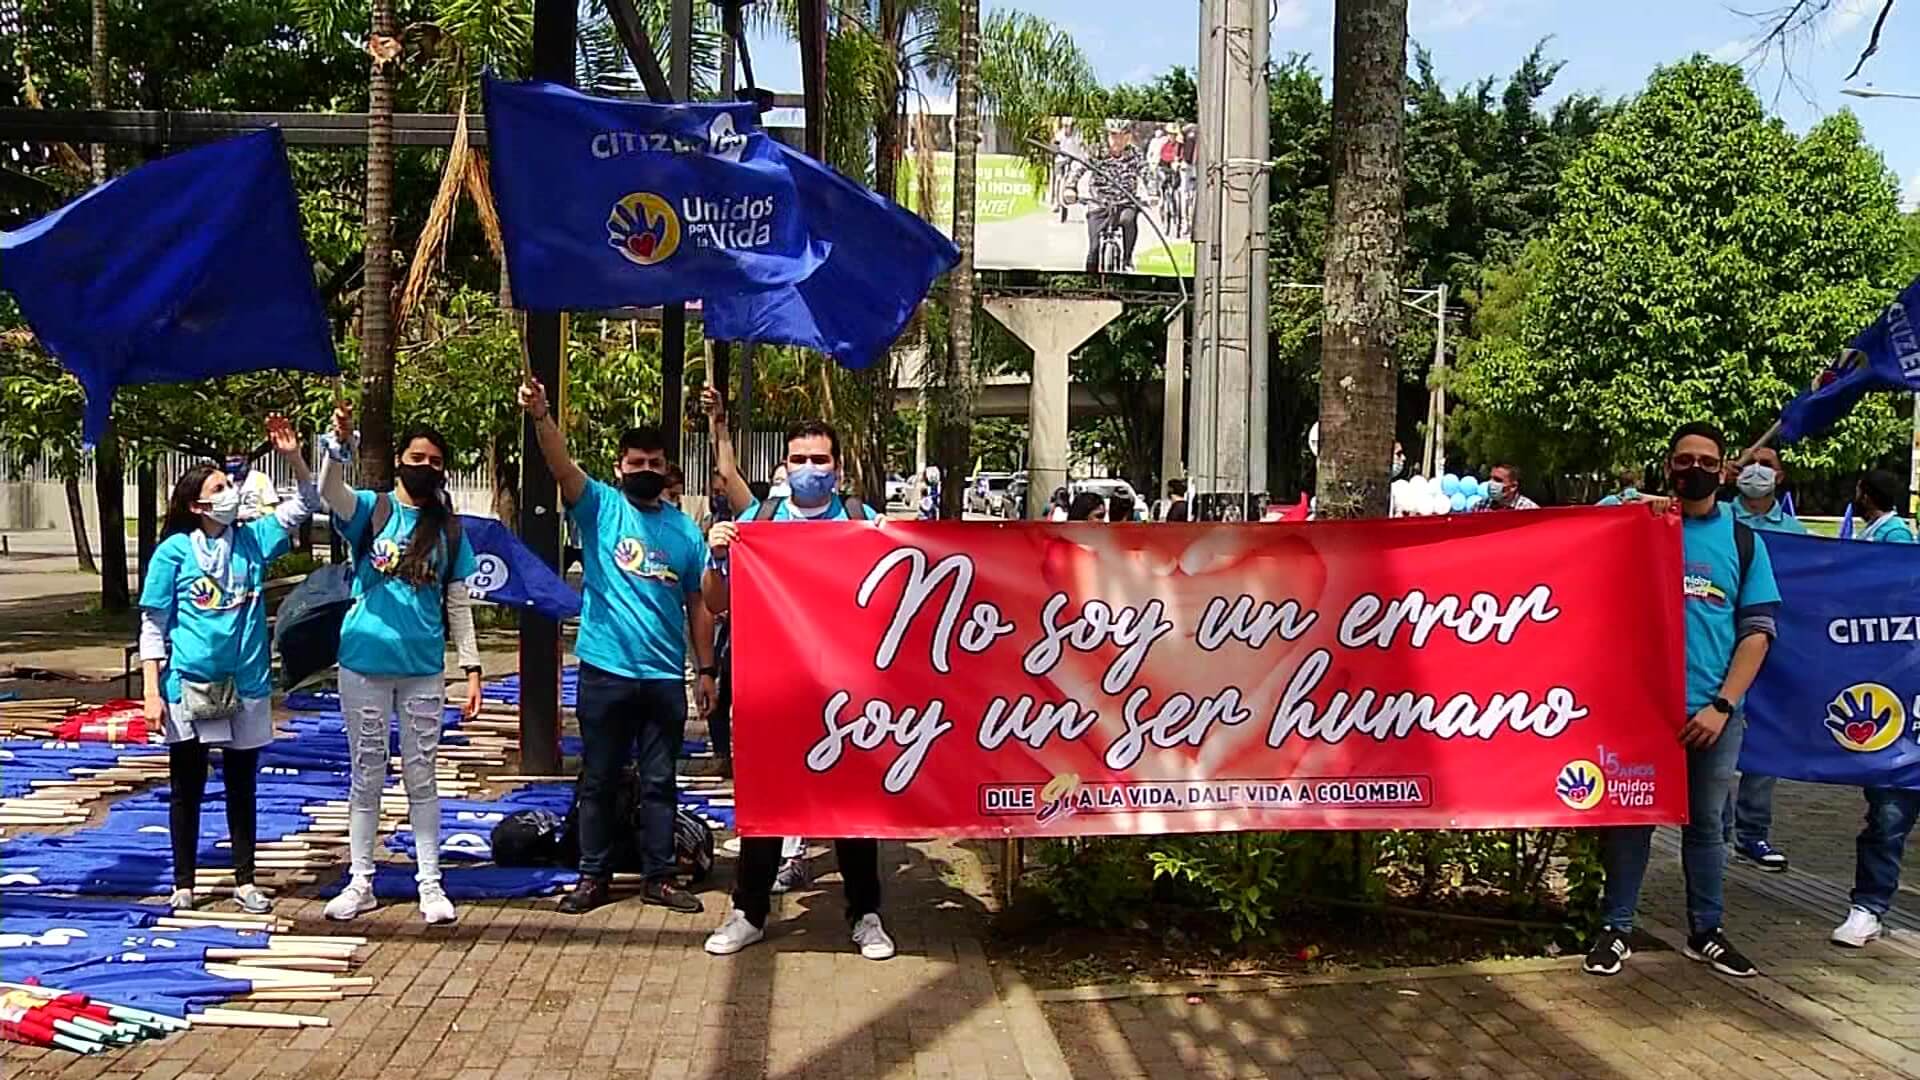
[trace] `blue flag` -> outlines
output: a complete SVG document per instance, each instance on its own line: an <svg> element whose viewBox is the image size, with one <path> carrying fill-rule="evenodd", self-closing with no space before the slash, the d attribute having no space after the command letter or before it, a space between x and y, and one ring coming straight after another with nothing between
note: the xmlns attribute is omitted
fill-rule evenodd
<svg viewBox="0 0 1920 1080"><path fill-rule="evenodd" d="M14 293L34 334L78 379L86 391L84 438L91 446L105 429L116 387L129 384L183 382L272 368L331 373L337 371L328 324L315 287L283 141L279 130L268 130L182 152L135 169L20 230L0 233L0 284Z"/></svg>
<svg viewBox="0 0 1920 1080"><path fill-rule="evenodd" d="M865 368L886 352L905 326L937 277L958 262L958 251L951 241L926 221L800 153L784 146L778 148L796 182L809 228L832 245L825 264L804 282L774 291L709 296L702 309L708 338L797 345L829 354L848 368Z"/></svg>
<svg viewBox="0 0 1920 1080"><path fill-rule="evenodd" d="M1782 598L1776 638L1745 704L1748 725L1739 765L1743 772L1824 783L1920 788L1920 547L1870 544L1768 532L1765 541Z"/></svg>
<svg viewBox="0 0 1920 1080"><path fill-rule="evenodd" d="M532 310L592 310L649 306L792 284L810 275L827 253L808 233L794 184L773 140L759 129L752 104L664 105L597 98L548 82L509 83L488 78L484 85L490 160L516 307Z"/></svg>
<svg viewBox="0 0 1920 1080"><path fill-rule="evenodd" d="M1856 336L1840 359L1823 373L1818 386L1797 396L1782 412L1779 438L1784 444L1821 433L1845 416L1867 391L1920 391L1920 278L1911 283L1873 324Z"/></svg>
<svg viewBox="0 0 1920 1080"><path fill-rule="evenodd" d="M557 621L578 617L581 611L581 599L553 569L545 564L511 532L497 520L467 515L461 515L462 530L474 552L478 568L466 581L471 597L498 605L529 608Z"/></svg>

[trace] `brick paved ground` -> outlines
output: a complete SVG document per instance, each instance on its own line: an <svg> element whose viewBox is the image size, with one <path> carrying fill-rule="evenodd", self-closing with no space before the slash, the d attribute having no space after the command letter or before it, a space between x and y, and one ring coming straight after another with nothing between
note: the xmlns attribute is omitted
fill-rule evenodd
<svg viewBox="0 0 1920 1080"><path fill-rule="evenodd" d="M409 905L390 908L353 930L376 939L364 968L378 980L370 997L286 1009L327 1014L334 1026L291 1033L196 1030L156 1044L86 1059L11 1049L0 1060L0 1076L73 1077L509 1080L534 1077L731 1078L1201 1077L1224 1076L1711 1078L1920 1077L1920 949L1894 942L1857 954L1828 947L1824 936L1843 913L1858 793L1782 784L1778 836L1801 868L1785 880L1737 869L1729 885L1730 926L1767 972L1761 980L1731 984L1670 951L1643 952L1613 981L1581 976L1573 959L1486 965L1474 973L1397 973L1239 993L1168 994L1083 1002L1030 992L983 957L985 878L970 850L946 844L885 845L889 919L903 952L893 963L871 964L849 951L833 888L787 900L774 939L731 959L707 958L699 944L722 913L724 893L709 890L705 915L681 918L628 901L575 921L551 913L551 901L469 905L456 929L428 932ZM1665 836L1646 893L1652 932L1673 945L1682 917L1678 868ZM324 932L316 900L289 906L305 932Z"/></svg>

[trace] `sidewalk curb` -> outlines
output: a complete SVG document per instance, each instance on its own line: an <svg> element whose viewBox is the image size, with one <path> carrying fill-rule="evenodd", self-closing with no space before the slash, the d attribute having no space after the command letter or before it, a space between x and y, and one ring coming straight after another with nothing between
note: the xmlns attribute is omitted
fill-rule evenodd
<svg viewBox="0 0 1920 1080"><path fill-rule="evenodd" d="M1041 1006L1041 997L1010 964L994 963L990 967L1029 1080L1072 1080L1073 1075L1055 1034Z"/></svg>

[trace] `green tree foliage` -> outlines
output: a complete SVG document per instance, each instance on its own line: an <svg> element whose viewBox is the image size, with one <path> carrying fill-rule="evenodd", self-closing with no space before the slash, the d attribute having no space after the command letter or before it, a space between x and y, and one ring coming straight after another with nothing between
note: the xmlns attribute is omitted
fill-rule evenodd
<svg viewBox="0 0 1920 1080"><path fill-rule="evenodd" d="M1558 193L1559 213L1537 248L1511 270L1488 278L1501 317L1484 325L1461 373L1473 447L1483 457L1511 458L1552 474L1601 471L1612 465L1656 460L1674 426L1697 418L1717 421L1737 440L1758 435L1850 336L1872 319L1892 295L1899 226L1896 182L1849 112L1834 115L1800 138L1769 116L1736 67L1699 58L1656 71L1645 91L1614 118L1565 171ZM1902 439L1890 401L1871 398L1828 437L1806 441L1791 455L1803 471L1852 470L1878 458Z"/></svg>

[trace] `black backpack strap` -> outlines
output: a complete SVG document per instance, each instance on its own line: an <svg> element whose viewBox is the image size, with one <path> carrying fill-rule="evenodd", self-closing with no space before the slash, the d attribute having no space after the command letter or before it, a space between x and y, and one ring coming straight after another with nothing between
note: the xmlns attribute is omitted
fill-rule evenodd
<svg viewBox="0 0 1920 1080"><path fill-rule="evenodd" d="M356 537L347 537L348 542L352 548L356 562L368 556L373 542L379 537L392 517L393 510L391 493L376 493L375 502L364 531Z"/></svg>
<svg viewBox="0 0 1920 1080"><path fill-rule="evenodd" d="M849 520L858 521L866 520L865 506L861 498L856 495L848 495L842 499Z"/></svg>
<svg viewBox="0 0 1920 1080"><path fill-rule="evenodd" d="M763 500L753 520L758 521L771 521L775 519L785 500L781 498L770 497Z"/></svg>
<svg viewBox="0 0 1920 1080"><path fill-rule="evenodd" d="M1735 589L1735 595L1731 600L1737 607L1739 591L1743 588L1754 554L1756 539L1753 529L1735 519L1733 523L1735 545L1738 556L1740 574Z"/></svg>

